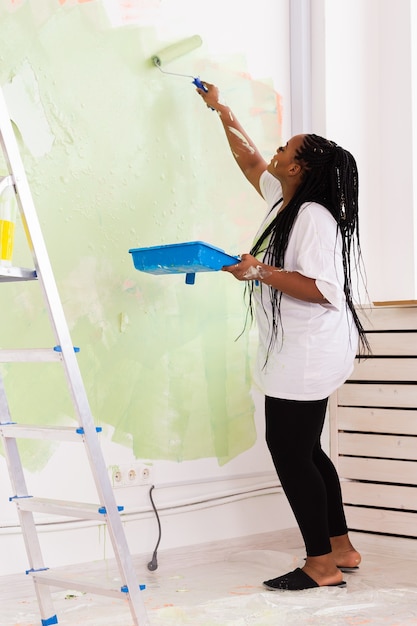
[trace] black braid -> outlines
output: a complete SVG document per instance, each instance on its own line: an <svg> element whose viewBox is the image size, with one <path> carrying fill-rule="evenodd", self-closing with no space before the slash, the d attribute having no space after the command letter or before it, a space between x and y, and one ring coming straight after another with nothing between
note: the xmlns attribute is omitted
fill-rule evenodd
<svg viewBox="0 0 417 626"><path fill-rule="evenodd" d="M302 204L308 202L316 202L326 207L335 219L341 236L344 277L344 290L347 306L351 312L360 337L360 354L370 354L370 347L366 335L353 303L352 282L352 265L362 278L362 261L359 234L358 211L358 173L354 156L333 142L314 134L307 134L295 158L302 166L302 181L289 203L276 217L260 236L249 253L254 256L264 252L264 263L278 267L284 267L284 259L290 234ZM282 336L283 331L280 310L282 292L269 286L269 293L272 305L272 324L268 354L277 339L278 333ZM253 292L253 282L247 284L250 316L253 320L252 296Z"/></svg>

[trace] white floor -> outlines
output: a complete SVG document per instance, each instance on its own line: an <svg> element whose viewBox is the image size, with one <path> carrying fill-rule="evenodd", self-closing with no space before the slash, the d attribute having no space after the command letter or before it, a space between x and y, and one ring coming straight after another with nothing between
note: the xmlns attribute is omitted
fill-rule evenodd
<svg viewBox="0 0 417 626"><path fill-rule="evenodd" d="M300 592L271 592L262 587L263 580L286 572L302 564L304 555L303 545L297 529L289 529L273 536L258 536L250 542L232 542L225 546L201 546L200 550L186 553L176 550L158 556L159 567L155 572L149 572L143 556L135 558L140 583L147 585L143 596L151 626L359 626L368 625L400 626L417 625L417 540L358 533L351 534L355 545L362 553L363 561L358 572L343 575L347 583L347 588L323 588ZM128 606L123 601L79 593L75 589L53 591L55 611L62 626L129 626L133 623ZM41 622L32 582L24 575L0 577L0 626L38 626ZM79 575L117 580L117 571L113 562L71 568Z"/></svg>

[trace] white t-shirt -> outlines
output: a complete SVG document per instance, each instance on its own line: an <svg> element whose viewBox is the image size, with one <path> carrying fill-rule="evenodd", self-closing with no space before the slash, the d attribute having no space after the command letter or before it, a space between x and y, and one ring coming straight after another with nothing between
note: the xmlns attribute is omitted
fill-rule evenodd
<svg viewBox="0 0 417 626"><path fill-rule="evenodd" d="M271 336L272 314L269 286L254 282L254 297L257 323L259 334L259 345L254 377L264 395L285 399L300 400L318 400L327 397L340 386L351 374L358 345L358 333L351 314L346 304L343 286L344 280L341 241L334 218L326 208L316 203L306 203L301 206L290 235L284 261L284 270L296 271L305 276L315 279L318 288L329 303L324 304L310 303L282 294L281 305L282 334L279 326L277 338L265 364ZM277 213L279 206L271 212L271 208L282 195L281 184L266 170L261 176L260 187L263 196L268 204L268 213L255 239L264 231L265 226Z"/></svg>

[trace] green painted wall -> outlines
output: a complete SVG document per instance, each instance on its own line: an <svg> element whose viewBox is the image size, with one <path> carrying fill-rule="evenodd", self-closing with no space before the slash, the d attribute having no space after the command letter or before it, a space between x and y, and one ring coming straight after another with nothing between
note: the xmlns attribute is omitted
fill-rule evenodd
<svg viewBox="0 0 417 626"><path fill-rule="evenodd" d="M109 18L109 1L73 2L46 0L39 2L0 2L0 79L19 135L22 154L73 339L81 349L80 364L96 421L118 442L132 448L137 458L177 461L216 457L221 466L252 446L256 438L250 390L251 335L247 333L235 342L244 325L243 286L224 273L197 274L195 286L184 285L184 276L155 276L135 271L128 248L201 239L235 254L248 250L264 204L244 181L227 148L216 114L205 108L189 79L163 75L149 60L154 53L175 41L199 32L197 15L185 34L180 18L165 38L168 6L162 2L133 2L134 14L121 16L119 24ZM267 156L277 147L281 111L276 109L279 98L269 82L250 79L241 42L220 62L212 62L206 50L216 48L215 35L201 47L165 69L202 77L221 86L225 97L239 107L239 116ZM59 365L3 365L1 369L15 420L30 423L70 423L73 417ZM1 347L45 347L54 343L38 285L1 285L0 342ZM28 444L22 447L26 466L35 470L44 465L54 450L49 444L35 450ZM22 227L18 220L14 259L15 265L32 266ZM218 24L216 36L233 38L229 24Z"/></svg>

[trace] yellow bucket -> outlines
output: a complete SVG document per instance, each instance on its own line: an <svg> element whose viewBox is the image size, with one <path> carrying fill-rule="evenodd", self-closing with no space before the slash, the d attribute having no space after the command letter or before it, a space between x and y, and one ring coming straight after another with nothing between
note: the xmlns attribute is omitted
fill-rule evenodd
<svg viewBox="0 0 417 626"><path fill-rule="evenodd" d="M16 211L16 199L13 186L8 185L8 186L4 188L0 196L0 265L10 266L12 261L14 242Z"/></svg>

